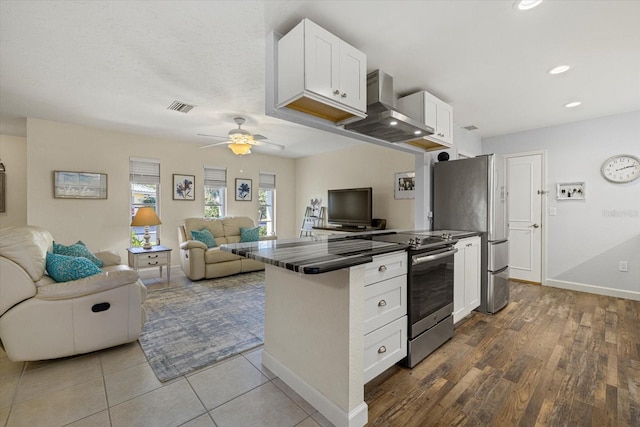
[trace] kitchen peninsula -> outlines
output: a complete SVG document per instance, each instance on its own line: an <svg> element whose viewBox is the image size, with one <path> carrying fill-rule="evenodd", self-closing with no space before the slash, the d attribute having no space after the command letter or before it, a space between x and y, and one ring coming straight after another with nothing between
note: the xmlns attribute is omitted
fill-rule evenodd
<svg viewBox="0 0 640 427"><path fill-rule="evenodd" d="M336 426L364 426L367 422L368 407L364 400L364 383L406 356L406 278L407 266L406 245L349 237L325 237L312 239L290 239L223 245L221 249L265 263L265 335L262 363L311 404ZM379 307L377 295L370 312L366 302L368 297L366 289L375 289L379 285L388 287L397 284L387 299L389 303ZM398 312L400 306L405 312Z"/></svg>

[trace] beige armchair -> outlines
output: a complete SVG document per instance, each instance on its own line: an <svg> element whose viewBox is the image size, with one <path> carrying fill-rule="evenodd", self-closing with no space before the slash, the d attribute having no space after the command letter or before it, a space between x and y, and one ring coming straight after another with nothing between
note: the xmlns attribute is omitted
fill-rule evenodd
<svg viewBox="0 0 640 427"><path fill-rule="evenodd" d="M39 227L27 226L0 230L0 341L9 358L14 361L27 361L49 359L85 353L133 341L139 337L145 320L145 315L142 303L146 297L146 289L140 280L137 272L124 265L120 265L120 256L110 252L102 252L94 254L104 263L102 273L76 280L58 283L46 274L46 254L52 250L53 238L49 232Z"/></svg>

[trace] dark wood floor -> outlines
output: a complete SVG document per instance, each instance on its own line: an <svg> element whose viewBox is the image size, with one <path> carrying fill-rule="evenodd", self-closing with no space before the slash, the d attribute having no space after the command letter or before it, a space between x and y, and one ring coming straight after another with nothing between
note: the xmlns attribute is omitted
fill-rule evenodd
<svg viewBox="0 0 640 427"><path fill-rule="evenodd" d="M495 316L474 312L456 325L455 337L411 370L400 367L394 367L365 386L365 400L369 406L369 425L394 426L602 426L640 426L640 302L533 285L511 282L511 303Z"/></svg>

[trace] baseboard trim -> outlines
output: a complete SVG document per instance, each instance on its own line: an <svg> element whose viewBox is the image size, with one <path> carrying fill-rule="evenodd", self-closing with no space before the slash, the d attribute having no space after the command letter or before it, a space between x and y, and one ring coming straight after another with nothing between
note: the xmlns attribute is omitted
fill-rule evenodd
<svg viewBox="0 0 640 427"><path fill-rule="evenodd" d="M322 394L272 356L265 350L262 351L262 364L270 370L301 396L325 417L337 427L361 427L368 423L368 405L364 402L348 413L329 400Z"/></svg>
<svg viewBox="0 0 640 427"><path fill-rule="evenodd" d="M524 279L511 278L510 276L509 280L512 281L520 283L535 285L541 285L541 283L539 282L523 280Z"/></svg>
<svg viewBox="0 0 640 427"><path fill-rule="evenodd" d="M606 287L585 284L561 280L547 279L544 284L547 286L595 294L640 301L640 292L615 289Z"/></svg>

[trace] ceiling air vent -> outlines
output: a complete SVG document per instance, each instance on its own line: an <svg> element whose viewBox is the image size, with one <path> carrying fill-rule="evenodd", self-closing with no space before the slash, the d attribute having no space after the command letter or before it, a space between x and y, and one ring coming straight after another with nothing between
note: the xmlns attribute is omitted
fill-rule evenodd
<svg viewBox="0 0 640 427"><path fill-rule="evenodd" d="M192 105L184 103L178 101L174 101L169 107L167 107L168 110L172 110L184 113L187 113L192 110L195 106L196 105Z"/></svg>
<svg viewBox="0 0 640 427"><path fill-rule="evenodd" d="M470 126L466 126L463 128L469 131L477 130L478 129L477 127L473 125L468 125Z"/></svg>

